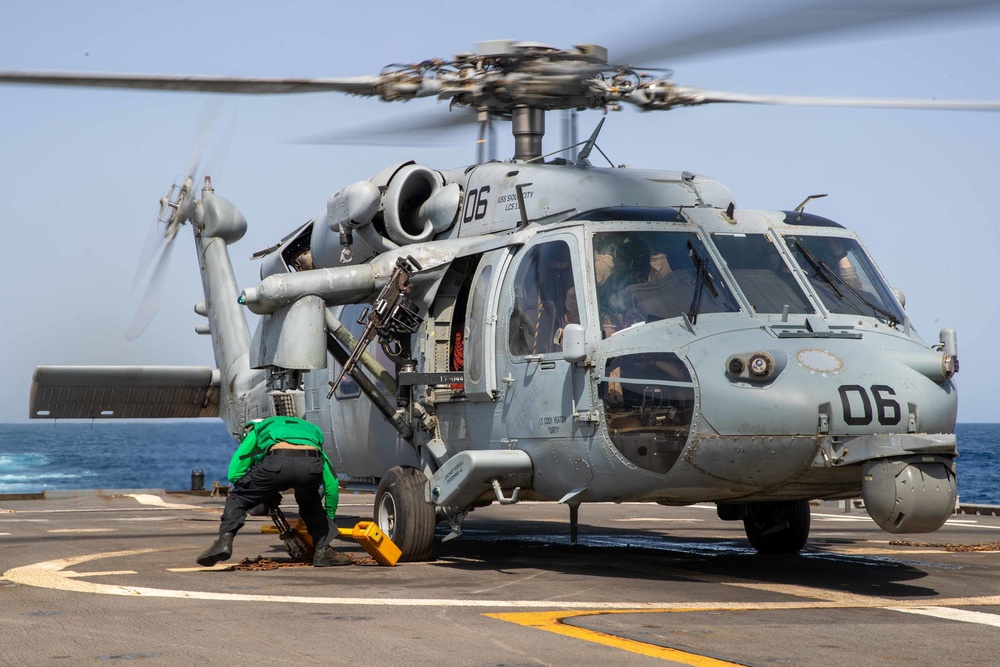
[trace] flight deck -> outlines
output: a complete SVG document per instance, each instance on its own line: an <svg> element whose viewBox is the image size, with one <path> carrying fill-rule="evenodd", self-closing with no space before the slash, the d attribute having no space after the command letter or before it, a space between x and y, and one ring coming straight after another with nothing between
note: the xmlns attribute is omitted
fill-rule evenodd
<svg viewBox="0 0 1000 667"><path fill-rule="evenodd" d="M267 517L250 517L235 542L233 559L209 569L197 566L193 559L216 535L223 498L156 491L59 492L43 499L0 500L0 597L4 606L4 665L95 664L128 660L153 665L209 664L328 665L711 665L984 665L993 663L1000 640L1000 516L956 513L936 534L894 536L880 530L864 510L843 502L811 505L811 538L799 555L761 556L748 545L741 522L720 521L712 504L678 508L647 504L594 504L580 507L578 543L570 544L568 508L550 503L481 508L470 514L461 537L435 545L431 561L380 567L352 539L334 542L352 555L355 565L336 568L293 567ZM338 523L344 529L371 517L372 495L343 494ZM282 508L293 521L296 507L289 497Z"/></svg>

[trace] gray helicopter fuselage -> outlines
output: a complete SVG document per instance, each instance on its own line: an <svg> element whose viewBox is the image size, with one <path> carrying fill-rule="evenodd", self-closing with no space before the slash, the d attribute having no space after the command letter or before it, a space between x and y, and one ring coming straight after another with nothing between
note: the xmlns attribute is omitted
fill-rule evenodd
<svg viewBox="0 0 1000 667"><path fill-rule="evenodd" d="M809 500L863 496L867 512L887 532L926 532L938 529L955 508L957 341L953 330L943 329L935 346L921 340L903 310L902 295L891 288L855 234L835 222L801 212L738 210L726 186L698 174L513 161L442 172L405 162L336 192L319 215L261 254L261 283L239 292L226 247L244 236L244 215L205 184L201 201L175 202L194 228L206 299L194 309L207 318L217 360L213 367L39 367L32 384L31 414L34 418L219 416L238 439L246 420L277 414L300 414L324 429L328 453L343 484L374 487L423 513L419 537L406 537L410 556L421 556L433 537L433 518L447 517L457 535L465 512L483 503L538 499L568 503L641 500L673 505L715 501L723 518L745 518L752 542L787 519L804 541L808 517L786 519L785 510ZM251 340L239 303L262 317ZM388 530L396 510L377 501L380 525ZM790 540L761 548L796 549L802 545Z"/></svg>
<svg viewBox="0 0 1000 667"><path fill-rule="evenodd" d="M730 192L717 181L685 173L510 163L493 163L442 174L442 187L458 182L463 192L455 224L446 231L388 252L415 256L432 264L414 294L424 320L410 342L419 373L463 373L462 382L414 384L415 397L436 417L436 432L419 431L406 443L354 386L340 387L333 401L323 399L340 366L306 374L306 413L330 434L329 453L343 479L371 483L396 464L425 469L432 499L455 509L503 497L485 481L496 478L507 493L520 486L521 497L569 502L645 500L671 504L855 497L863 493L874 517L886 530L926 529L954 499L956 393L943 352L922 341L853 232L816 216L735 209ZM608 241L631 242L633 259L646 262L655 242L666 243L674 280L643 275L618 290L632 300L630 320L609 325L595 263ZM848 242L863 283L854 291L806 262L807 249ZM900 477L924 493L904 508L896 506ZM334 313L357 333L360 305L333 308ZM434 266L434 245L448 239L465 240ZM583 351L582 358L562 348L570 337ZM363 243L357 243L351 262L366 261ZM559 312L573 300L573 314ZM650 267L631 267L634 277Z"/></svg>

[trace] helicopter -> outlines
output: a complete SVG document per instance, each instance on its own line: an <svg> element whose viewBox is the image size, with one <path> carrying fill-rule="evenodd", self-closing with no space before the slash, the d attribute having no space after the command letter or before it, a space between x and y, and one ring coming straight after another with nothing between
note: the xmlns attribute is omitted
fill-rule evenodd
<svg viewBox="0 0 1000 667"><path fill-rule="evenodd" d="M216 351L214 368L38 368L32 385L32 418L191 416L221 417L235 437L246 421L276 413L302 415L324 427L329 453L345 485L377 487L374 517L410 561L429 557L437 522L446 520L457 538L467 513L488 502L553 501L569 505L573 527L583 502L641 500L669 505L715 502L722 519L742 520L752 546L764 553L800 551L809 533L808 500L864 497L867 512L888 532L926 532L940 527L954 508L957 339L948 329L930 346L911 327L900 295L892 290L855 234L836 223L805 212L808 200L791 212L738 209L728 187L702 174L593 166L600 126L572 159L546 159L541 146L546 111L631 105L651 111L713 103L796 103L692 89L630 67L609 64L607 51L593 44L563 50L535 43L489 42L455 58L387 69L377 76L317 82L317 88L395 101L437 96L474 109L484 137L493 123L511 120L515 157L447 171L404 162L335 192L321 213L261 253L261 283L240 290L226 248L244 236L247 222L237 208L190 174L160 201L168 240L189 224L198 247L206 300L197 307ZM238 92L281 92L299 84L257 80L0 73L0 81ZM985 104L880 100L881 105L995 109ZM251 337L243 309L261 316Z"/></svg>

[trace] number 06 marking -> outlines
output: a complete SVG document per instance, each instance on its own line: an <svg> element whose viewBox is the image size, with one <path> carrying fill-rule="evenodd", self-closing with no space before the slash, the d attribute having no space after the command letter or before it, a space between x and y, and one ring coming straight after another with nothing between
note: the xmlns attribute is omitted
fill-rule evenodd
<svg viewBox="0 0 1000 667"><path fill-rule="evenodd" d="M887 385L872 385L870 388L871 398L868 389L859 385L843 385L837 388L842 402L843 418L846 424L856 426L872 424L873 418L873 399L879 424L887 426L899 424L901 418L901 408L899 403L888 397L896 395L895 389ZM856 396L856 400L852 402L851 396Z"/></svg>
<svg viewBox="0 0 1000 667"><path fill-rule="evenodd" d="M467 223L473 220L480 220L485 217L488 206L488 195L490 191L490 186L485 185L480 188L469 191L467 195L463 212L463 222Z"/></svg>

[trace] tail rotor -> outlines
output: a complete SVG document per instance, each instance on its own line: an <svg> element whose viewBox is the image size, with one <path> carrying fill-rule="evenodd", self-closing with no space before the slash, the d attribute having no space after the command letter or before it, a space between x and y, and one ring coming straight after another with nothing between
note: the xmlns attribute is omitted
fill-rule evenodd
<svg viewBox="0 0 1000 667"><path fill-rule="evenodd" d="M174 182L159 201L160 205L155 227L137 266L134 293L144 285L142 296L136 308L135 314L124 336L131 342L144 332L158 311L160 298L174 243L181 226L193 219L197 203L196 180L201 161L221 107L220 102L206 105L198 125L198 130L187 168L180 182Z"/></svg>
<svg viewBox="0 0 1000 667"><path fill-rule="evenodd" d="M152 251L151 256L144 253L143 262L137 269L138 276L148 275L143 293L135 314L125 334L126 339L130 341L134 340L145 331L158 310L160 297L172 252L174 241L181 226L193 216L195 205L193 173L189 173L181 185L173 184L160 201L160 209L156 224L157 234L161 239ZM136 285L141 284L142 280L137 279Z"/></svg>

